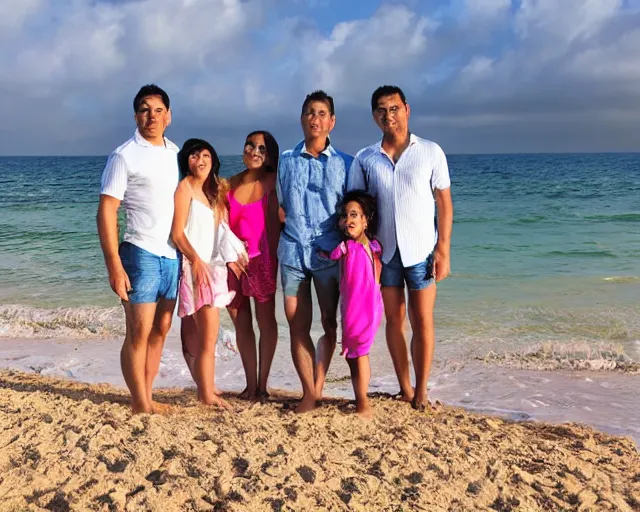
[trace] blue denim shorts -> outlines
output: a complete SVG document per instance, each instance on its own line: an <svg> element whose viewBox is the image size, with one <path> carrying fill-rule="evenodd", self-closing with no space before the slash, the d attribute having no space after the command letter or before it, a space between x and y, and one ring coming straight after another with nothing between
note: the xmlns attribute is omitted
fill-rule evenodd
<svg viewBox="0 0 640 512"><path fill-rule="evenodd" d="M383 264L381 276L381 285L384 287L404 287L405 281L409 290L421 290L426 288L435 282L433 275L433 253L429 254L425 261L409 267L404 267L400 255L399 248L396 252L388 264Z"/></svg>
<svg viewBox="0 0 640 512"><path fill-rule="evenodd" d="M128 242L124 242L120 245L119 253L124 269L129 278L132 289L128 294L129 302L134 304L149 303L156 303L162 298L169 300L177 299L179 268L178 259L173 259L157 256Z"/></svg>
<svg viewBox="0 0 640 512"><path fill-rule="evenodd" d="M338 287L339 277L339 267L337 262L327 267L314 271L301 269L282 264L280 266L281 279L283 292L284 296L294 297L297 296L300 283L304 282L308 282L312 279L325 285L330 284L330 280L335 280L335 286Z"/></svg>

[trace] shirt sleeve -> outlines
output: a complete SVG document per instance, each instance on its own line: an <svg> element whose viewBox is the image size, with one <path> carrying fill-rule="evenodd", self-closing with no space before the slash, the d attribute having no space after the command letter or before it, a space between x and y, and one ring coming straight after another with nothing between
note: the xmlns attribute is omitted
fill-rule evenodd
<svg viewBox="0 0 640 512"><path fill-rule="evenodd" d="M279 206L283 206L283 197L282 193L281 182L284 166L282 157L279 162L276 178L276 193Z"/></svg>
<svg viewBox="0 0 640 512"><path fill-rule="evenodd" d="M236 262L240 256L245 256L246 260L246 250L244 245L231 230L226 222L221 221L218 227L218 250L220 255L225 263Z"/></svg>
<svg viewBox="0 0 640 512"><path fill-rule="evenodd" d="M438 144L434 144L434 166L432 172L432 177L431 182L432 190L445 190L451 187L449 171L446 157L444 152Z"/></svg>
<svg viewBox="0 0 640 512"><path fill-rule="evenodd" d="M330 257L331 260L338 260L340 259L346 254L347 250L345 242L342 242L331 252Z"/></svg>
<svg viewBox="0 0 640 512"><path fill-rule="evenodd" d="M119 153L112 153L109 158L103 172L101 180L101 187L100 194L108 195L120 200L123 200L127 187L128 173L125 161Z"/></svg>
<svg viewBox="0 0 640 512"><path fill-rule="evenodd" d="M364 170L360 162L358 155L356 155L350 167L349 172L347 186L347 191L358 189L362 189L367 190L366 186L366 182L364 176Z"/></svg>

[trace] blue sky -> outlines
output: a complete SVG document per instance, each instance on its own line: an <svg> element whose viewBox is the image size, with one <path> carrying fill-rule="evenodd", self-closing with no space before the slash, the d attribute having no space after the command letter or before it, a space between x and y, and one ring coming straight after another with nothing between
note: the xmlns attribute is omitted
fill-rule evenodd
<svg viewBox="0 0 640 512"><path fill-rule="evenodd" d="M416 134L439 142L448 153L640 151L640 0L46 0L1 0L0 5L0 110L2 114L0 154L106 154L133 132L131 99L142 84L155 81L170 93L174 117L167 135L179 144L192 135L209 139L222 154L238 154L246 133L258 128L271 130L285 149L300 139L299 109L306 93L321 87L335 97L338 118L333 140L341 148L352 153L380 137L370 115L369 98L376 86L389 82L404 88L412 108L411 128Z"/></svg>

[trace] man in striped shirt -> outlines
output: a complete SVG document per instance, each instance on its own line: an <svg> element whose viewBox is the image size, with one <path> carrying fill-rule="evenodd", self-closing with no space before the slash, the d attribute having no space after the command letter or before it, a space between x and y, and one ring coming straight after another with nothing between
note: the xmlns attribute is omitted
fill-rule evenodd
<svg viewBox="0 0 640 512"><path fill-rule="evenodd" d="M450 274L450 239L452 228L453 214L448 167L444 152L436 143L417 137L409 131L410 108L401 89L395 86L381 86L373 93L371 102L373 117L383 134L381 141L358 152L349 173L348 190L365 189L377 199L379 222L377 237L383 247L381 284L386 316L386 339L400 386L400 398L411 403L415 409L424 410L427 402L427 385L434 351L435 337L433 314L436 296L436 282L445 279ZM406 313L404 285L409 289L409 317L413 332L411 347L416 382L415 389L411 387L406 340L403 331Z"/></svg>

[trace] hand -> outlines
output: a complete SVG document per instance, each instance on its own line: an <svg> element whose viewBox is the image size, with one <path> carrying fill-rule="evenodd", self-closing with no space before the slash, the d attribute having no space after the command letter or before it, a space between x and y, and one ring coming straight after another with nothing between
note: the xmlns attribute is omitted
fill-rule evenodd
<svg viewBox="0 0 640 512"><path fill-rule="evenodd" d="M243 268L236 262L231 262L227 264L229 269L233 272L237 279L241 279L240 278L243 272Z"/></svg>
<svg viewBox="0 0 640 512"><path fill-rule="evenodd" d="M115 293L119 296L121 300L125 301L129 300L128 294L132 289L129 278L121 263L113 268L108 270L110 286Z"/></svg>
<svg viewBox="0 0 640 512"><path fill-rule="evenodd" d="M191 263L192 277L195 286L199 287L203 285L207 281L208 275L208 270L205 263L201 258L197 258Z"/></svg>
<svg viewBox="0 0 640 512"><path fill-rule="evenodd" d="M434 252L433 261L433 274L437 283L447 278L450 274L450 253L448 249L444 249L439 246L437 246Z"/></svg>
<svg viewBox="0 0 640 512"><path fill-rule="evenodd" d="M239 253L238 256L237 261L235 262L242 272L246 271L249 261L248 253L244 252L243 253Z"/></svg>

